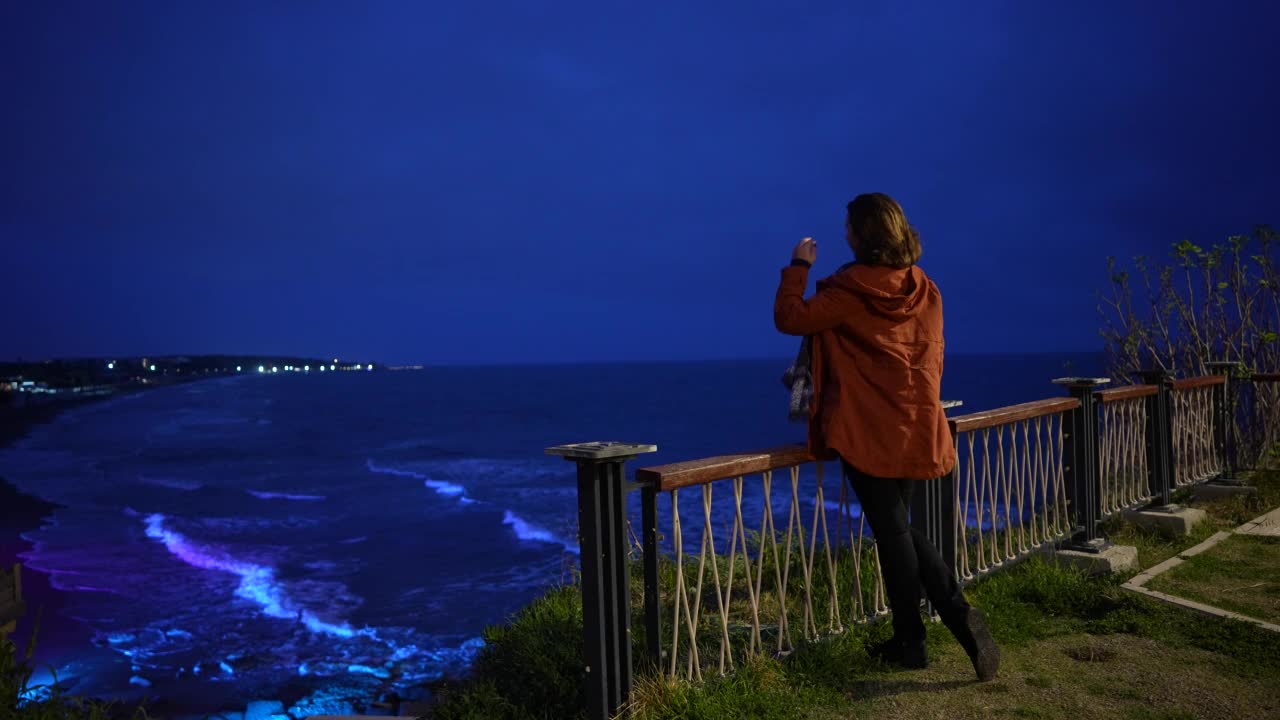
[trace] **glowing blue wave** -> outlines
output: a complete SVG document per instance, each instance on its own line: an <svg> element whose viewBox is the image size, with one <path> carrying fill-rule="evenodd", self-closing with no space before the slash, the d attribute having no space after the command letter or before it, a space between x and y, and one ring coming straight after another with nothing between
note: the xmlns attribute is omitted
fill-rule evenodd
<svg viewBox="0 0 1280 720"><path fill-rule="evenodd" d="M518 538L525 541L535 541L562 545L568 551L576 554L580 552L580 548L576 544L563 540L550 531L535 525L518 516L510 510L505 510L503 524L510 526Z"/></svg>
<svg viewBox="0 0 1280 720"><path fill-rule="evenodd" d="M446 497L454 497L464 504L471 504L477 502L466 495L465 488L456 484L432 479L425 475L414 471L380 466L376 465L372 459L367 459L366 464L368 469L372 472L402 477L408 477L424 481L425 486Z"/></svg>
<svg viewBox="0 0 1280 720"><path fill-rule="evenodd" d="M542 542L561 545L566 551L576 554L581 553L577 543L561 539L551 532L535 525L515 514L512 510L506 509L504 513L503 524L509 526L520 540ZM379 466L371 459L366 459L366 466L371 472L423 480L425 485L445 497L456 497L464 504L473 504L481 502L467 496L464 488L453 483L431 479L426 475L410 470Z"/></svg>
<svg viewBox="0 0 1280 720"><path fill-rule="evenodd" d="M318 495L295 494L274 492L251 490L247 490L249 494L261 499L279 499L301 501L321 501L326 499L326 496Z"/></svg>
<svg viewBox="0 0 1280 720"><path fill-rule="evenodd" d="M145 518L147 536L162 541L169 552L193 567L229 572L241 576L241 581L235 595L260 605L264 614L276 618L298 620L314 632L349 638L357 634L349 625L326 622L308 610L295 608L277 579L273 568L238 560L192 542L185 536L164 527L165 515L152 513Z"/></svg>
<svg viewBox="0 0 1280 720"><path fill-rule="evenodd" d="M427 476L413 471L375 465L371 458L366 460L367 468L372 472L402 477L410 477L416 479L423 480L425 486L433 490L438 494L445 497L457 498L462 505L477 504L478 501L466 495L465 488L453 483L431 479Z"/></svg>

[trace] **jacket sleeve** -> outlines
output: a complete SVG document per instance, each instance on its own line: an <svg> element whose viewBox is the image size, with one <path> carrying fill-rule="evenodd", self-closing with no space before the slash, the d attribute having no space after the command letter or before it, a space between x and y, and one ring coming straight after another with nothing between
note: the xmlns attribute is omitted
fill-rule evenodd
<svg viewBox="0 0 1280 720"><path fill-rule="evenodd" d="M820 291L806 302L803 295L807 282L808 268L794 265L783 269L781 280L775 299L774 314L775 327L782 333L792 335L809 335L838 326L847 317L849 295L838 289L831 288Z"/></svg>

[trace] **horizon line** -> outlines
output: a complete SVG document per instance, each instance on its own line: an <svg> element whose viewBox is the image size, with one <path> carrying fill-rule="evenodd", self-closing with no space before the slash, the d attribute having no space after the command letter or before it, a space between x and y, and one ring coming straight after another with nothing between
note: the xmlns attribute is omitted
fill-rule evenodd
<svg viewBox="0 0 1280 720"><path fill-rule="evenodd" d="M558 366L565 365L633 365L765 361L786 360L790 355L725 356L692 358L559 360L454 362L433 363L419 360L406 360L389 362L366 358L361 361L367 363L371 362L381 369L400 367L420 367L425 368ZM248 358L285 358L312 359L311 355L292 353L220 353L188 353L133 355L89 355L12 359L0 359L0 364L24 364L67 361L110 360L149 357L160 359L180 357L193 358L209 357ZM945 356L954 357L1045 356L1080 355L1105 355L1105 349L1090 350L960 351L947 352Z"/></svg>

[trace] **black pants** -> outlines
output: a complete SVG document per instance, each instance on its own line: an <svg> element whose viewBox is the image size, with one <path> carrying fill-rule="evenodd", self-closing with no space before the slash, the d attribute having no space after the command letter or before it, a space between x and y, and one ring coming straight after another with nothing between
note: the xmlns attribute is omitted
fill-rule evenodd
<svg viewBox="0 0 1280 720"><path fill-rule="evenodd" d="M895 638L909 643L924 639L925 629L920 612L922 584L932 605L950 629L962 624L968 605L954 576L936 547L920 531L910 528L908 514L915 481L887 479L868 476L844 462L844 469L860 502L865 517L876 539L886 591L891 611Z"/></svg>

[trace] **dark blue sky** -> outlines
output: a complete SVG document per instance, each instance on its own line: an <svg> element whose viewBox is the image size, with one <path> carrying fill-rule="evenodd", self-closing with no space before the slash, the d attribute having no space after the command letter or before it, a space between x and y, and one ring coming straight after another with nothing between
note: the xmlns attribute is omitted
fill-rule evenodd
<svg viewBox="0 0 1280 720"><path fill-rule="evenodd" d="M1257 2L739 3L378 3L9 2L0 7L0 306L6 309L0 357L181 352L272 352L369 357L392 362L456 363L785 356L795 347L772 328L771 306L779 270L801 236L819 239L818 277L849 259L843 240L843 205L861 191L897 196L922 234L925 268L943 288L950 352L1097 349L1095 290L1105 287L1105 256L1159 253L1183 236L1207 242L1264 222L1280 225L1280 95L1277 4Z"/></svg>

